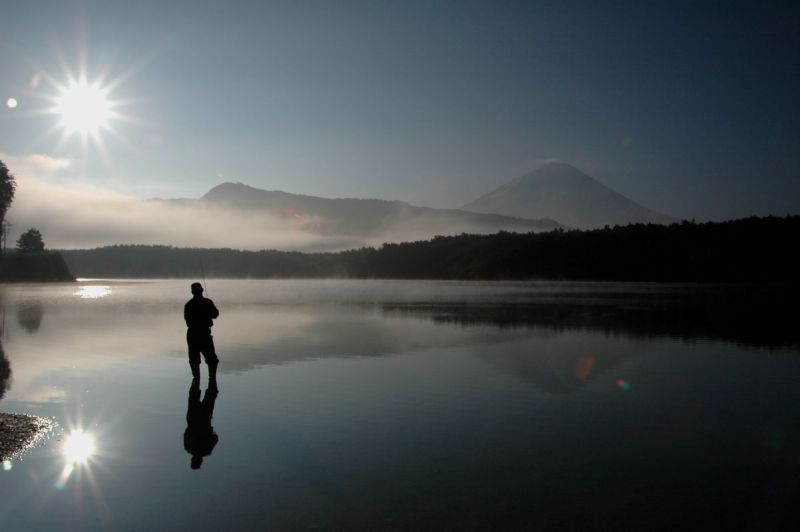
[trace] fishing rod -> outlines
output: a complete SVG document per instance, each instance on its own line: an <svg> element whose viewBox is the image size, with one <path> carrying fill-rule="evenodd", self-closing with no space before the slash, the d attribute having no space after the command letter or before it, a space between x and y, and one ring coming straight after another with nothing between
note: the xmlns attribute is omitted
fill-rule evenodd
<svg viewBox="0 0 800 532"><path fill-rule="evenodd" d="M207 298L209 295L208 291L207 289L205 275L202 258L200 258L199 261L202 276L203 286L204 291Z"/></svg>

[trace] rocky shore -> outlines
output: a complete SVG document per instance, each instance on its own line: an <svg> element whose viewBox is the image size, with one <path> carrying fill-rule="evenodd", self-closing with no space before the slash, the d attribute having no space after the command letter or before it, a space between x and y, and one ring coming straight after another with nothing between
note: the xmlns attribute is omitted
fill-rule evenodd
<svg viewBox="0 0 800 532"><path fill-rule="evenodd" d="M0 462L10 460L20 453L33 446L53 428L54 423L48 419L22 414L0 413Z"/></svg>

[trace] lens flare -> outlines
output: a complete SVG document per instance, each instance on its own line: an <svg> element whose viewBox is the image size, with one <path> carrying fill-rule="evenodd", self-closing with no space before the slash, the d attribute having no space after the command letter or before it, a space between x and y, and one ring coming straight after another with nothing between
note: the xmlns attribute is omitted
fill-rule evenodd
<svg viewBox="0 0 800 532"><path fill-rule="evenodd" d="M585 382L591 374L596 361L594 356L588 355L590 356L584 356L578 359L575 364L574 369L574 374L576 379L582 382Z"/></svg>

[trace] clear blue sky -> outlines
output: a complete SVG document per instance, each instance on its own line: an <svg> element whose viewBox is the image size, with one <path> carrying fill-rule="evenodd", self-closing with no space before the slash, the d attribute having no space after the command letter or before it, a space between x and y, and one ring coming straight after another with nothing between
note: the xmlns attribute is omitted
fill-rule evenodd
<svg viewBox="0 0 800 532"><path fill-rule="evenodd" d="M239 181L259 187L329 197L376 197L444 207L458 207L551 158L571 163L640 203L675 216L718 219L759 214L800 213L800 2L572 2L368 1L204 2L200 1L74 2L5 0L0 17L0 153L18 156L35 153L74 160L68 178L142 197L197 197L220 181ZM110 95L126 118L110 122L117 134L101 133L105 151L56 134L43 135L59 118L35 112L55 90L48 82L30 86L38 68L64 84L63 65L75 72L84 53L90 80L107 70L109 79L127 74ZM4 105L9 96L20 102L14 110Z"/></svg>

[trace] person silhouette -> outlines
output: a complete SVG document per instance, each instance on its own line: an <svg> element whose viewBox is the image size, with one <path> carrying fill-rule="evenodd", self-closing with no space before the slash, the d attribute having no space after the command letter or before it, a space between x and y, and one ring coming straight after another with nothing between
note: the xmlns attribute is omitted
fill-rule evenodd
<svg viewBox="0 0 800 532"><path fill-rule="evenodd" d="M187 326L187 338L189 362L193 378L199 378L200 354L202 354L209 368L209 379L214 381L219 360L216 353L210 328L214 325L212 320L219 316L219 312L211 299L203 297L203 287L199 282L191 283L191 291L194 297L186 303L184 309L184 316Z"/></svg>
<svg viewBox="0 0 800 532"><path fill-rule="evenodd" d="M191 469L200 469L204 457L209 456L220 439L211 424L216 399L218 395L218 391L215 380L210 382L201 402L200 397L201 393L198 378L193 378L190 388L186 418L187 422L187 427L184 432L184 449L192 456L190 464Z"/></svg>

